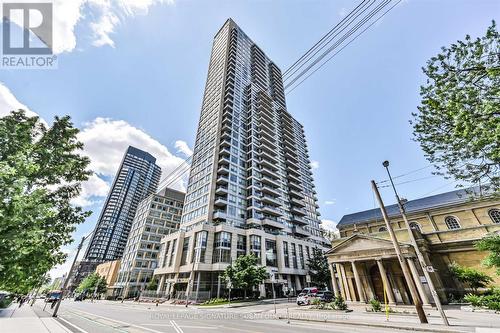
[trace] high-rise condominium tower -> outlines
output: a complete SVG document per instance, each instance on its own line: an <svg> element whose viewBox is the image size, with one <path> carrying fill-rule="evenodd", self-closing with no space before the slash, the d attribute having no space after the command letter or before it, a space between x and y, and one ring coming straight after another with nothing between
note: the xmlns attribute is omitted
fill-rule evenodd
<svg viewBox="0 0 500 333"><path fill-rule="evenodd" d="M323 248L327 243L320 233L318 208L303 126L287 113L281 71L247 35L230 18L214 37L203 102L181 224L181 231L163 238L163 260L154 274L160 276L159 292L171 293L176 283L175 291L186 289L187 278L193 280L193 297L200 299L219 296L224 290L224 280L218 276L231 261L244 254L252 253L258 256L270 272L275 272L276 282L287 288L277 287L277 293L291 288L295 291L305 285L306 264L313 247ZM271 283L260 285L260 295L271 293Z"/></svg>
<svg viewBox="0 0 500 333"><path fill-rule="evenodd" d="M115 178L110 192L107 198L85 255L86 261L97 262L97 263L119 259L121 258L126 244L129 233L139 202L148 196L156 192L159 182L161 174L161 169L156 163L156 158L146 152L131 146L129 146L125 154Z"/></svg>

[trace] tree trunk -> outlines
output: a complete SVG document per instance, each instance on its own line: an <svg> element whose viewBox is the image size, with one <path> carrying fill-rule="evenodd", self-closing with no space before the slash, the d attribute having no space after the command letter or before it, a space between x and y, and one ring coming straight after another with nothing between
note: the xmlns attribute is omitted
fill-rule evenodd
<svg viewBox="0 0 500 333"><path fill-rule="evenodd" d="M244 288L244 300L246 300L247 296L247 290L248 289Z"/></svg>

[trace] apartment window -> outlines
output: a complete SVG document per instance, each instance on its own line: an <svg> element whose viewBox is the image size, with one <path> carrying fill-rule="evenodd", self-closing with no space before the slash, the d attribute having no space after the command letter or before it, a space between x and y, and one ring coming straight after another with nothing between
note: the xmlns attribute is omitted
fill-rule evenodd
<svg viewBox="0 0 500 333"><path fill-rule="evenodd" d="M186 264L187 262L187 258L189 246L190 237L186 237L183 241L181 257L180 264L181 266Z"/></svg>
<svg viewBox="0 0 500 333"><path fill-rule="evenodd" d="M457 218L454 216L447 216L445 219L445 223L448 229L452 230L461 228L458 218Z"/></svg>
<svg viewBox="0 0 500 333"><path fill-rule="evenodd" d="M293 243L292 242L291 247L292 251L291 249L292 258L293 268L297 269L298 268L297 261L296 245Z"/></svg>
<svg viewBox="0 0 500 333"><path fill-rule="evenodd" d="M226 263L230 263L231 259L231 233L225 232L220 232L216 233L215 232L214 243L213 258L212 262L214 263L221 262Z"/></svg>
<svg viewBox="0 0 500 333"><path fill-rule="evenodd" d="M496 224L500 224L500 209L496 209L490 209L488 212L489 217L491 218L492 222Z"/></svg>
<svg viewBox="0 0 500 333"><path fill-rule="evenodd" d="M289 260L289 255L288 242L283 242L283 246L284 262L286 268L288 268L290 267Z"/></svg>
<svg viewBox="0 0 500 333"><path fill-rule="evenodd" d="M266 266L270 266L277 267L277 259L276 242L273 240L266 239Z"/></svg>
<svg viewBox="0 0 500 333"><path fill-rule="evenodd" d="M299 258L301 269L305 269L304 255L303 250L303 246L299 244L298 246L299 252Z"/></svg>
<svg viewBox="0 0 500 333"><path fill-rule="evenodd" d="M261 256L261 237L256 235L251 235L250 238L250 252L260 259Z"/></svg>
<svg viewBox="0 0 500 333"><path fill-rule="evenodd" d="M195 255L199 257L195 260L198 262L204 263L205 261L207 244L208 232L206 231L201 231L196 233L195 249L194 249L191 261L192 263L195 259Z"/></svg>
<svg viewBox="0 0 500 333"><path fill-rule="evenodd" d="M246 236L242 235L238 235L237 238L237 257L243 256L246 255Z"/></svg>
<svg viewBox="0 0 500 333"><path fill-rule="evenodd" d="M421 226L416 222L410 222L410 228L416 230L421 233L422 232L421 230Z"/></svg>
<svg viewBox="0 0 500 333"><path fill-rule="evenodd" d="M174 239L172 242L172 247L171 249L169 261L168 265L169 267L172 266L174 257L175 255L175 251L177 239Z"/></svg>

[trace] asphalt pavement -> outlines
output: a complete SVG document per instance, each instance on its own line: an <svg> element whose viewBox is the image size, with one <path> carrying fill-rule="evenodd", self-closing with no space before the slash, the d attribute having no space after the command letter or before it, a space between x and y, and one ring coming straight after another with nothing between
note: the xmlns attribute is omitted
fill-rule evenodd
<svg viewBox="0 0 500 333"><path fill-rule="evenodd" d="M122 332L188 333L201 332L208 333L212 332L223 333L235 332L262 333L274 332L279 333L302 332L357 332L361 333L390 332L409 332L404 330L346 325L338 324L281 319L274 315L274 308L273 304L236 308L186 307L182 305L169 305L165 304L158 306L128 302L122 303L117 302L99 301L94 303L86 302L75 302L71 300L64 300L59 311L58 321L70 331L79 333ZM283 313L290 304L277 304L278 309ZM340 320L343 314L338 314Z"/></svg>

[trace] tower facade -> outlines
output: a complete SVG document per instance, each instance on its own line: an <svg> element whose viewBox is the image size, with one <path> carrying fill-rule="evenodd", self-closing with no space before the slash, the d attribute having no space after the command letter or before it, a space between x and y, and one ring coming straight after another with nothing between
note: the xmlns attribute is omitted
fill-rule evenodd
<svg viewBox="0 0 500 333"><path fill-rule="evenodd" d="M129 146L124 156L105 203L88 247L85 254L85 261L98 263L120 259L123 253L136 211L139 202L148 196L156 192L159 182L161 174L161 169L156 163L156 158L144 151L131 146Z"/></svg>
<svg viewBox="0 0 500 333"><path fill-rule="evenodd" d="M254 253L285 288L298 289L305 285L306 263L312 247L324 247L327 243L320 233L318 208L303 126L287 112L281 71L249 37L230 18L218 32L214 39L183 213L180 232L163 238L162 261L155 273L161 277L159 291L171 292L174 283L176 292L183 288L178 285L193 279L193 291L198 299L218 296L221 292L221 282L218 276L229 263L240 255ZM260 288L261 295L271 291L264 283Z"/></svg>
<svg viewBox="0 0 500 333"><path fill-rule="evenodd" d="M154 270L158 265L161 238L179 229L185 193L168 188L164 188L158 193L150 195L140 202L136 212L123 255L117 280L114 286L114 291L119 291L121 296L126 298L128 297L137 296L140 291L145 289L146 286L151 280Z"/></svg>

